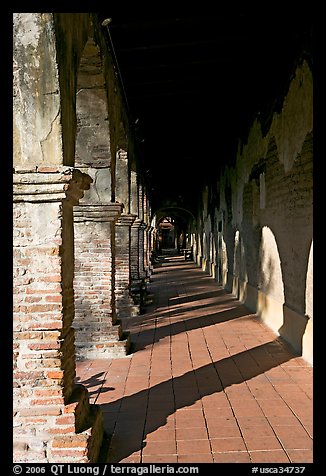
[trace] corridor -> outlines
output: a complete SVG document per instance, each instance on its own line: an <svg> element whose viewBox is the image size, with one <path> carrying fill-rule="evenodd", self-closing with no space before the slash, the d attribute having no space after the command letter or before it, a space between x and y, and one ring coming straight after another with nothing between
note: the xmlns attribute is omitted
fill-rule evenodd
<svg viewBox="0 0 326 476"><path fill-rule="evenodd" d="M316 446L312 457L312 369L314 354L313 137L313 21L308 9L295 8L287 13L272 9L260 13L244 4L238 9L168 9L127 12L124 4L108 3L102 12L67 13L51 12L17 12L13 14L13 462L20 464L95 464L99 462L307 463L319 459ZM189 254L188 261L169 246Z"/></svg>
<svg viewBox="0 0 326 476"><path fill-rule="evenodd" d="M124 320L124 328L130 332L131 348L129 355L121 358L78 361L76 382L86 385L92 402L101 405L108 442L107 462L142 463L246 463L312 463L312 367L300 357L296 356L288 345L274 334L255 314L251 314L235 297L227 293L206 273L193 262L176 255L160 256L148 285L148 294L145 312L139 316Z"/></svg>

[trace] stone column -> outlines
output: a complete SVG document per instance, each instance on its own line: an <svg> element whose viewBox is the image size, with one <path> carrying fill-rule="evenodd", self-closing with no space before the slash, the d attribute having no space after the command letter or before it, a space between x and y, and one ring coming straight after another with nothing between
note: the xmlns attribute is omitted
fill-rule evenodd
<svg viewBox="0 0 326 476"><path fill-rule="evenodd" d="M74 326L76 330L76 354L78 359L122 357L126 355L126 341L122 339L121 330L117 324L116 311L115 280L114 276L117 265L115 258L116 251L114 246L115 224L122 212L122 204L116 203L88 203L82 202L74 210L76 259L74 288L75 290L76 316L74 322Z"/></svg>
<svg viewBox="0 0 326 476"><path fill-rule="evenodd" d="M48 166L36 167L14 174L13 187L14 209L14 241L13 245L14 261L14 311L13 315L14 361L13 383L14 387L14 462L96 462L103 434L101 413L98 406L89 405L87 388L74 385L75 371L74 331L72 324L74 317L73 273L74 267L73 206L77 204L86 189L90 186L91 178L75 169L64 167Z"/></svg>
<svg viewBox="0 0 326 476"><path fill-rule="evenodd" d="M118 319L139 315L139 307L136 306L131 296L131 228L134 221L135 221L136 215L132 214L122 214L116 224L115 238L116 248L115 288L116 310Z"/></svg>

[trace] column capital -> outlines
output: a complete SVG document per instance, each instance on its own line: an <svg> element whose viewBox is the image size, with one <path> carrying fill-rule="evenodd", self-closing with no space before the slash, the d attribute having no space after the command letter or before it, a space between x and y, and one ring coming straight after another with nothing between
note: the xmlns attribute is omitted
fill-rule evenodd
<svg viewBox="0 0 326 476"><path fill-rule="evenodd" d="M13 202L55 202L65 200L70 201L72 205L76 205L83 196L85 190L89 189L90 185L93 181L90 176L72 167L56 167L45 166L41 167L36 167L32 170L26 170L20 169L14 170L13 181Z"/></svg>
<svg viewBox="0 0 326 476"><path fill-rule="evenodd" d="M139 218L136 218L133 223L132 226L132 228L139 228L142 223L142 220ZM137 215L135 216L137 217Z"/></svg>
<svg viewBox="0 0 326 476"><path fill-rule="evenodd" d="M81 203L77 206L74 207L74 222L83 222L87 221L102 222L116 222L119 218L122 212L123 204L117 202L115 203Z"/></svg>
<svg viewBox="0 0 326 476"><path fill-rule="evenodd" d="M137 216L136 214L121 214L119 218L116 223L117 226L132 226Z"/></svg>

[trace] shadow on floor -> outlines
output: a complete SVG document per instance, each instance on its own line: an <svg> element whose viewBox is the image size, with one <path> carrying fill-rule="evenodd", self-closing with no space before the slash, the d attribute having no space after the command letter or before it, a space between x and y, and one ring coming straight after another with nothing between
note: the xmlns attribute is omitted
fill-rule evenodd
<svg viewBox="0 0 326 476"><path fill-rule="evenodd" d="M248 314L248 309L243 306L236 305L238 307L232 307L229 309L222 308L218 313L213 309L211 314L203 315L203 310L197 310L198 314L195 313L194 317L190 318L185 318L179 321L173 322L169 322L165 325L161 325L155 329L147 329L140 331L131 346L131 353L146 348L146 346L158 341L166 337L176 335L183 332L214 325L218 323L222 323L240 318L255 318L253 314ZM159 314L155 313L155 318L159 324L160 319ZM131 339L133 338L132 331L131 332ZM142 322L147 322L144 318Z"/></svg>
<svg viewBox="0 0 326 476"><path fill-rule="evenodd" d="M78 377L77 375L75 379L76 383L81 383L88 389L88 393L90 398L100 393L104 393L115 390L114 389L114 387L105 387L104 384L106 380L106 378L105 378L107 374L108 373L103 371L93 375L86 379L82 379L79 375Z"/></svg>
<svg viewBox="0 0 326 476"><path fill-rule="evenodd" d="M120 408L115 428L111 440L107 462L119 462L133 453L140 451L146 445L145 436L167 423L169 418L176 410L192 405L201 398L222 391L229 386L249 380L295 357L282 340L279 338L272 341L201 367L143 390L132 395L126 396L111 403L101 405L107 425L112 417L112 412L116 412ZM159 405L154 405L155 401Z"/></svg>

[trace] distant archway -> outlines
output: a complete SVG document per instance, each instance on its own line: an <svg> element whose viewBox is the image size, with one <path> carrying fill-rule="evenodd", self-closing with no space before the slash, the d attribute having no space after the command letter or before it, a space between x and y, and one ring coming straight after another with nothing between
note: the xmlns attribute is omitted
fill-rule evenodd
<svg viewBox="0 0 326 476"><path fill-rule="evenodd" d="M163 248L175 248L179 250L190 245L190 234L195 222L195 218L191 211L181 207L165 207L155 211L152 218L152 226L156 228L157 232L157 242L156 244L158 253Z"/></svg>
<svg viewBox="0 0 326 476"><path fill-rule="evenodd" d="M196 221L195 217L191 211L185 208L176 206L170 206L166 207L163 207L157 210L153 213L153 218L156 217L156 221L165 216L171 216L175 218L178 218L188 223L193 223Z"/></svg>
<svg viewBox="0 0 326 476"><path fill-rule="evenodd" d="M177 247L177 241L176 243L177 237L176 224L173 218L168 216L164 216L166 217L161 218L157 224L157 236L159 244L159 252L163 249L171 249Z"/></svg>

